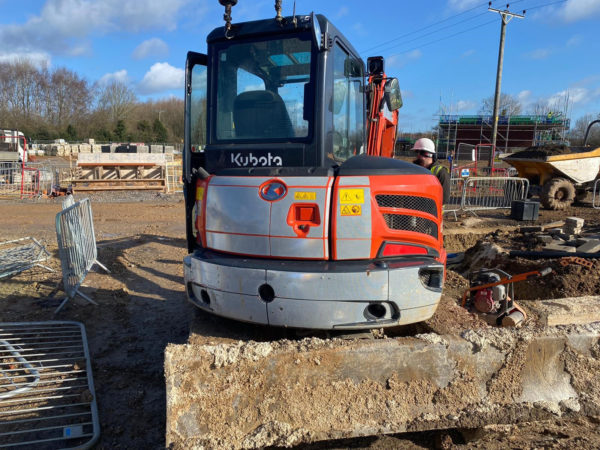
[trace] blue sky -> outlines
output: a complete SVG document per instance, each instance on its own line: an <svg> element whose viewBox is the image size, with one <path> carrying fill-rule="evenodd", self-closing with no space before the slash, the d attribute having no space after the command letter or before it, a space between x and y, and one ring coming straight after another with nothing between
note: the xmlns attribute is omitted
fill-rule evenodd
<svg viewBox="0 0 600 450"><path fill-rule="evenodd" d="M190 50L202 52L206 50L205 36L214 28L223 24L223 8L214 0L0 0L0 60L26 57L53 67L66 66L93 82L117 79L127 82L142 99L183 95L183 71L186 52ZM439 111L456 114L477 114L482 99L493 95L499 42L500 16L487 10L487 2L478 0L398 1L373 3L350 0L342 2L307 0L296 0L296 10L299 15L314 11L325 15L341 29L363 56L381 55L386 58L388 75L398 77L404 94L404 105L400 117L400 129L405 132L426 130L435 125ZM520 0L510 2L510 11L528 10L523 20L513 19L507 29L502 91L519 97L526 113L535 102L563 103L567 94L570 101L569 114L573 121L585 114L600 114L600 39L598 33L600 18L600 0ZM239 0L232 13L233 22L274 17L273 1ZM293 0L283 0L283 15L292 15ZM494 1L492 7L505 10L506 3Z"/></svg>

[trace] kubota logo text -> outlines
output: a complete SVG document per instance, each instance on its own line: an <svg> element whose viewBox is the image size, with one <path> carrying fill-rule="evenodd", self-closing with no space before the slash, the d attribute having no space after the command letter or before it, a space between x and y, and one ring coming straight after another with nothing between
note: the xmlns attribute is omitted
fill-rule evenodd
<svg viewBox="0 0 600 450"><path fill-rule="evenodd" d="M259 157L255 156L251 153L245 155L241 153L231 154L231 163L237 165L238 167L255 166L253 167L260 166L266 167L271 166L282 166L282 158L279 156L274 156L270 152L265 156L261 156Z"/></svg>

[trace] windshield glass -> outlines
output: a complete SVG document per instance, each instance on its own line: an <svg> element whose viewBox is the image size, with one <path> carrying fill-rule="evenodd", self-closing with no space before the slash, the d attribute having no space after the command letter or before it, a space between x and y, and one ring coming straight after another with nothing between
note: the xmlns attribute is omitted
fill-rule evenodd
<svg viewBox="0 0 600 450"><path fill-rule="evenodd" d="M313 99L305 95L311 80L311 43L310 38L295 37L283 39L269 40L247 43L234 43L217 51L217 81L216 136L217 140L285 140L309 137L309 120L313 106Z"/></svg>

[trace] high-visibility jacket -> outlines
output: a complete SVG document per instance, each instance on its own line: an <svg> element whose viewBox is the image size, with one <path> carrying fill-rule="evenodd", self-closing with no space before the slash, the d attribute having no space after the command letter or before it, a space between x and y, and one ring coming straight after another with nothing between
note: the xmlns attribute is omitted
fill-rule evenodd
<svg viewBox="0 0 600 450"><path fill-rule="evenodd" d="M451 184L450 179L450 175L447 169L436 161L430 168L431 173L437 177L441 184L443 189L443 200L444 204L448 204L450 197L450 190Z"/></svg>

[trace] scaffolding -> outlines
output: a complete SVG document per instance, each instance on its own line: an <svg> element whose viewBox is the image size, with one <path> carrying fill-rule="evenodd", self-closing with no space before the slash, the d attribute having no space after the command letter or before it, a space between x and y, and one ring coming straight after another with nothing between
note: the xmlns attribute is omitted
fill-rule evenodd
<svg viewBox="0 0 600 450"><path fill-rule="evenodd" d="M537 145L557 145L564 144L566 140L566 134L570 127L570 120L560 115L555 116L549 115L534 115L500 116L498 120L497 149L508 153L511 149L522 148ZM438 126L438 149L445 154L453 154L460 143L472 145L492 143L493 115L440 115Z"/></svg>

